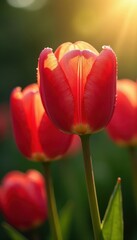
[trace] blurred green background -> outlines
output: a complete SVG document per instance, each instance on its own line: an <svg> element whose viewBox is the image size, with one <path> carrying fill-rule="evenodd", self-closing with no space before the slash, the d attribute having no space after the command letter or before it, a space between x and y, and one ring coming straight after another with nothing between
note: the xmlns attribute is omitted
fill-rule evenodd
<svg viewBox="0 0 137 240"><path fill-rule="evenodd" d="M54 50L60 44L66 41L74 42L78 40L87 41L92 45L100 52L103 45L110 45L116 53L118 61L118 78L129 78L135 80L137 75L137 1L133 0L106 0L105 2L101 0L26 0L0 0L0 75L1 79L0 84L0 103L4 103L8 104L11 91L14 87L19 86L23 87L33 82L36 82L36 72L38 56L44 47L52 47ZM129 240L133 240L137 239L137 214L133 197L132 184L132 178L130 156L127 149L118 147L112 142L104 131L96 134L91 137L91 146L97 191L101 217L103 218L107 204L115 184L118 177L122 178L123 207L124 211L124 229L125 235L124 239ZM58 208L59 212L65 204L70 201L73 206L73 213L72 222L68 239L90 240L92 231L89 209L85 184L82 156L81 152L73 157L69 157L58 162L53 163L53 177ZM29 168L42 169L40 164L31 162L25 159L19 152L15 144L10 126L9 130L4 139L0 140L0 179L9 171L16 169L25 171ZM6 233L0 225L0 239L4 240L8 239ZM48 231L48 222L41 229L44 237Z"/></svg>

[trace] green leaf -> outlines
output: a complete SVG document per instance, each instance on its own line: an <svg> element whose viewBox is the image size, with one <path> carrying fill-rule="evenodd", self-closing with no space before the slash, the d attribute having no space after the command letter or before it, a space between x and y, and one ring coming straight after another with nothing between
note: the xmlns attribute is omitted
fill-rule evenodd
<svg viewBox="0 0 137 240"><path fill-rule="evenodd" d="M105 240L123 240L123 216L122 201L121 184L121 180L122 179L118 178L117 183L115 187L114 191L111 197L105 214L104 218L102 222L102 231L104 239Z"/></svg>
<svg viewBox="0 0 137 240"><path fill-rule="evenodd" d="M11 226L9 224L5 223L3 223L3 226L7 233L10 237L12 240L27 240L24 236Z"/></svg>
<svg viewBox="0 0 137 240"><path fill-rule="evenodd" d="M61 228L63 239L64 240L65 240L69 239L70 227L72 221L73 211L73 206L71 202L68 202L63 208L60 213L60 222ZM50 235L48 239L50 240L54 240Z"/></svg>
<svg viewBox="0 0 137 240"><path fill-rule="evenodd" d="M68 202L62 210L60 216L60 222L62 231L63 239L66 240L69 238L70 226L72 221L73 213L73 207L72 203L69 202L69 204Z"/></svg>

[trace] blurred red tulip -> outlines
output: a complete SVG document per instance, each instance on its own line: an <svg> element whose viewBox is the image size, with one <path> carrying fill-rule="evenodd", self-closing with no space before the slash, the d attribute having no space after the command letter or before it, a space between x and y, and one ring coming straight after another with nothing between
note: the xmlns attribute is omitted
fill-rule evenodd
<svg viewBox="0 0 137 240"><path fill-rule="evenodd" d="M127 79L121 79L123 80L118 80L118 94L116 107L112 118L107 128L108 132L110 136L116 143L124 145L136 145L137 147L137 82Z"/></svg>
<svg viewBox="0 0 137 240"><path fill-rule="evenodd" d="M54 54L51 48L45 48L40 55L38 65L38 82L40 85L40 91L43 103L44 106L50 118L58 128L66 132L80 134L89 134L100 130L108 124L112 116L115 104L116 92L116 79L117 71L116 56L110 47L104 46L100 54L90 44L80 41L73 44L68 42L63 44L57 48Z"/></svg>
<svg viewBox="0 0 137 240"><path fill-rule="evenodd" d="M23 91L18 87L13 90L10 101L13 129L15 137L16 143L19 149L27 158L38 161L47 161L60 158L65 154L69 147L72 139L72 135L65 134L58 130L49 119L43 107L38 89L37 84L33 84L26 87Z"/></svg>
<svg viewBox="0 0 137 240"><path fill-rule="evenodd" d="M1 209L4 216L7 222L13 226L20 230L28 230L32 228L37 227L44 222L47 218L47 198L46 194L45 189L44 179L41 173L35 170L29 170L28 172L24 173L22 173L18 171L13 171L7 174L3 179L1 184L0 193L0 197Z"/></svg>

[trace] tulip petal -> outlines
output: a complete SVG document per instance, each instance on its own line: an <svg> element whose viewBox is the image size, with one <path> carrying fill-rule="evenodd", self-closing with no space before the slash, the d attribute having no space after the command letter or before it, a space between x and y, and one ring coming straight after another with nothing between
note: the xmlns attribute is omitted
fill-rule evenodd
<svg viewBox="0 0 137 240"><path fill-rule="evenodd" d="M40 187L39 183L37 186L36 181L33 181L31 177L30 178L28 177L29 173L25 174L22 173L18 171L14 171L12 172L11 172L5 176L2 182L2 209L6 218L10 224L11 224L17 228L22 229L28 229L33 227L43 221L47 215L47 209L45 199L45 197L42 192L44 191L44 186ZM36 171L31 170L31 176L33 172L33 176L34 175ZM40 182L40 177L39 180ZM21 209L22 211L19 210Z"/></svg>
<svg viewBox="0 0 137 240"><path fill-rule="evenodd" d="M61 44L56 50L54 53L56 57L58 60L59 62L61 60L65 53L67 53L69 51L74 49L73 44L70 42L66 42L62 44Z"/></svg>
<svg viewBox="0 0 137 240"><path fill-rule="evenodd" d="M137 131L135 132L136 123L137 118L135 118L135 110L133 107L133 106L127 97L121 92L118 93L118 98L115 110L112 118L107 128L110 134L111 135L112 135L115 140L122 143L123 142L124 144L124 142L128 144L128 142L132 141L132 139L134 139L135 135L137 138Z"/></svg>
<svg viewBox="0 0 137 240"><path fill-rule="evenodd" d="M46 187L45 186L45 182L43 177L41 173L35 170L30 170L26 172L26 176L28 183L29 181L30 188L30 192L28 188L28 192L32 194L29 196L33 203L36 207L37 211L36 215L39 216L41 216L41 220L45 218L46 215L47 217L47 198L45 192Z"/></svg>
<svg viewBox="0 0 137 240"><path fill-rule="evenodd" d="M118 84L117 86L118 92L122 92L126 97L127 95L127 97L129 101L133 106L135 108L137 108L137 82L127 79L120 79L122 80L118 80Z"/></svg>
<svg viewBox="0 0 137 240"><path fill-rule="evenodd" d="M73 44L78 47L77 48L77 49L82 50L89 50L96 55L99 55L98 51L91 45L89 43L82 41L78 41Z"/></svg>
<svg viewBox="0 0 137 240"><path fill-rule="evenodd" d="M51 49L44 49L40 55L39 62L39 67L40 87L40 91L44 107L50 117L57 127L69 132L71 128L73 123L74 111L74 106L73 97L69 86L67 82L67 80L54 54L53 54Z"/></svg>
<svg viewBox="0 0 137 240"><path fill-rule="evenodd" d="M47 117L46 113L45 113L42 118L39 128L38 132L39 136L39 140L41 144L41 145L45 151L48 162L50 159L53 160L57 159L64 155L69 147L72 139L72 135L68 134L65 134L55 127L48 117Z"/></svg>
<svg viewBox="0 0 137 240"><path fill-rule="evenodd" d="M4 178L3 185L3 208L4 214L9 223L16 227L20 229L32 227L30 225L30 221L32 224L31 215L33 218L32 214L30 215L31 211L33 214L34 209L31 209L33 205L30 200L29 192L27 189L27 188L29 184L24 177L24 175L14 171L13 173L17 174L16 176L12 178L12 174L6 176L6 178ZM22 211L19 210L22 209ZM28 211L29 209L29 213Z"/></svg>
<svg viewBox="0 0 137 240"><path fill-rule="evenodd" d="M38 185L41 190L42 188L45 193L44 189L45 191L45 182L43 176L39 171L35 170L28 170L26 173L27 178L32 182L35 184L36 184L37 187Z"/></svg>
<svg viewBox="0 0 137 240"><path fill-rule="evenodd" d="M74 124L81 124L84 120L84 114L82 117L82 110L81 112L82 105L81 107L83 97L84 89L87 79L87 77L89 74L91 70L93 64L97 56L93 53L88 50L82 50L84 51L78 50L73 50L64 55L60 62L60 66L61 66L64 72L72 92L75 104L75 109Z"/></svg>
<svg viewBox="0 0 137 240"><path fill-rule="evenodd" d="M108 47L104 47L104 48L94 63L91 71L88 77L87 82L85 86L85 90L83 102L83 109L85 110L83 114L84 114L93 131L96 131L107 125L111 118L113 113L114 109L116 94L116 59L115 55L112 50Z"/></svg>
<svg viewBox="0 0 137 240"><path fill-rule="evenodd" d="M44 114L44 110L39 93L38 85L36 84L32 84L28 86L23 90L23 98L24 108L26 112L26 116L28 121L28 123L31 133L31 152L33 155L38 154L42 154L43 152L43 151L39 142L37 130L43 114Z"/></svg>
<svg viewBox="0 0 137 240"><path fill-rule="evenodd" d="M137 143L137 82L132 81L127 79L121 79L123 80L118 80L118 87L117 85L118 90L118 94L116 107L112 118L107 128L108 131L110 135L117 143L127 145L133 145Z"/></svg>
<svg viewBox="0 0 137 240"><path fill-rule="evenodd" d="M18 147L23 154L29 158L30 158L31 154L31 134L27 119L27 118L24 107L23 100L23 96L20 88L15 88L12 93L11 95L10 102L12 118L13 127L14 131L13 130L16 141L16 143Z"/></svg>
<svg viewBox="0 0 137 240"><path fill-rule="evenodd" d="M89 44L83 41L78 41L74 43L68 42L62 44L56 49L55 54L56 58L60 61L64 55L65 54L70 51L73 50L79 49L80 50L89 50L98 55L99 54L96 49Z"/></svg>

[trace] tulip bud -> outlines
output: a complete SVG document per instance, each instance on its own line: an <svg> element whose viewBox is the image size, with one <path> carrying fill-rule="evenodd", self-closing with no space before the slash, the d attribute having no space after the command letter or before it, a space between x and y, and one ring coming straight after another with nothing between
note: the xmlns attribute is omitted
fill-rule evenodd
<svg viewBox="0 0 137 240"><path fill-rule="evenodd" d="M7 174L3 179L1 184L0 193L0 203L2 212L7 222L16 228L20 230L29 230L29 229L37 227L44 222L47 218L47 198L46 194L45 189L44 179L41 173L35 170L29 170L28 172L24 173L22 173L18 171L13 171Z"/></svg>
<svg viewBox="0 0 137 240"><path fill-rule="evenodd" d="M49 119L43 107L40 96L37 84L33 84L26 87L23 91L18 87L14 89L11 95L10 101L12 120L13 130L17 146L23 155L30 159L38 161L47 161L55 159L58 159L64 155L68 149L71 143L72 135L65 134L58 130Z"/></svg>
<svg viewBox="0 0 137 240"><path fill-rule="evenodd" d="M50 118L57 127L65 132L79 134L79 135L88 134L99 131L108 124L112 116L115 104L116 94L116 75L117 77L116 56L110 47L104 46L100 54L90 44L80 41L73 44L68 42L63 44L53 53L52 49L46 48L41 52L38 63L38 81L43 104Z"/></svg>
<svg viewBox="0 0 137 240"><path fill-rule="evenodd" d="M123 80L118 80L118 91L117 102L115 110L112 118L107 128L107 130L111 138L118 144L122 145L137 146L137 82L127 79L121 79Z"/></svg>

